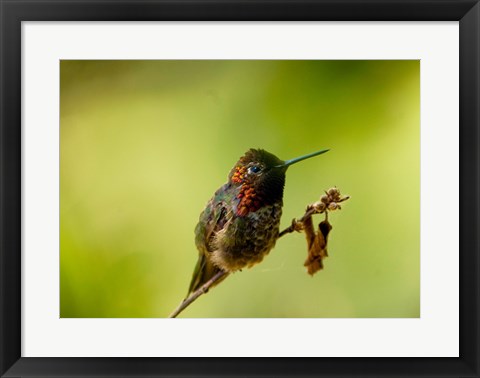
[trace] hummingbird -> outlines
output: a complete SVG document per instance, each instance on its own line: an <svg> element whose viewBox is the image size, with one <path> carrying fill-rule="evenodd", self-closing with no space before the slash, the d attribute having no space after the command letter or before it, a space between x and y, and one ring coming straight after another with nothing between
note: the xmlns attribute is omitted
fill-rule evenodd
<svg viewBox="0 0 480 378"><path fill-rule="evenodd" d="M250 149L241 157L230 171L227 182L216 191L200 215L198 224L195 229L195 243L199 253L198 260L194 270L187 297L199 288L221 270L230 273L252 266L261 262L274 246L278 237L283 204L283 195L286 171L291 165L329 151L328 149L315 152L292 159L284 161L273 154L261 149ZM220 283L222 278L214 284Z"/></svg>

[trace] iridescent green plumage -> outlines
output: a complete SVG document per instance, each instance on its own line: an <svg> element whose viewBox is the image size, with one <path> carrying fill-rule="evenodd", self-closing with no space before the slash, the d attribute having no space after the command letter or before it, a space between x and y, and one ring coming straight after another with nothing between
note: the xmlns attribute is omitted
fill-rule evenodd
<svg viewBox="0 0 480 378"><path fill-rule="evenodd" d="M283 190L285 182L285 174L288 166L302 160L326 152L325 150L299 158L287 161L283 161L267 151L251 149L243 155L229 173L228 182L218 189L210 200L201 214L195 230L195 242L200 255L195 269L189 289L189 293L195 291L221 270L230 273L246 267L250 267L262 261L274 246L278 235L283 202Z"/></svg>

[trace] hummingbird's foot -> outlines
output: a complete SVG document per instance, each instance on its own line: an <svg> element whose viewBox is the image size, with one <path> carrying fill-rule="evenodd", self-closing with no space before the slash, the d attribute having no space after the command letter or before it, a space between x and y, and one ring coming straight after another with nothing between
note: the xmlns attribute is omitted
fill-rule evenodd
<svg viewBox="0 0 480 378"><path fill-rule="evenodd" d="M291 226L294 231L299 232L303 231L304 228L303 223L304 222L298 221L294 218L292 221L292 225Z"/></svg>
<svg viewBox="0 0 480 378"><path fill-rule="evenodd" d="M293 219L292 220L291 225L279 233L278 238L279 238L288 233L297 232L302 232L304 229L303 221L301 220L296 220L295 218Z"/></svg>

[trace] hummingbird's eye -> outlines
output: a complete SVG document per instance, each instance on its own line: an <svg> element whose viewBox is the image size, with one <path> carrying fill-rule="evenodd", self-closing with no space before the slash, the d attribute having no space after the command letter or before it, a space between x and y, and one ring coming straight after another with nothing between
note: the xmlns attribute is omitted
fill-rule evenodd
<svg viewBox="0 0 480 378"><path fill-rule="evenodd" d="M258 166L252 166L248 168L248 173L257 173L261 171L261 168Z"/></svg>

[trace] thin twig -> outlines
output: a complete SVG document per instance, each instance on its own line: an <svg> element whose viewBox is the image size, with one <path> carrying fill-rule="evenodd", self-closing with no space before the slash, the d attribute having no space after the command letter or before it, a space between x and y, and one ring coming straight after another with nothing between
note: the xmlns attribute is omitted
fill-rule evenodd
<svg viewBox="0 0 480 378"><path fill-rule="evenodd" d="M279 233L278 239L288 233L293 233L291 232L299 231L303 229L301 225L310 217L318 212L313 206L309 205L307 208L305 213L299 220L293 219L291 225Z"/></svg>
<svg viewBox="0 0 480 378"><path fill-rule="evenodd" d="M200 296L208 292L209 288L217 281L224 276L228 275L228 272L221 270L214 275L214 276L198 289L185 299L182 302L172 314L170 314L169 318L173 318L177 317L180 313Z"/></svg>

